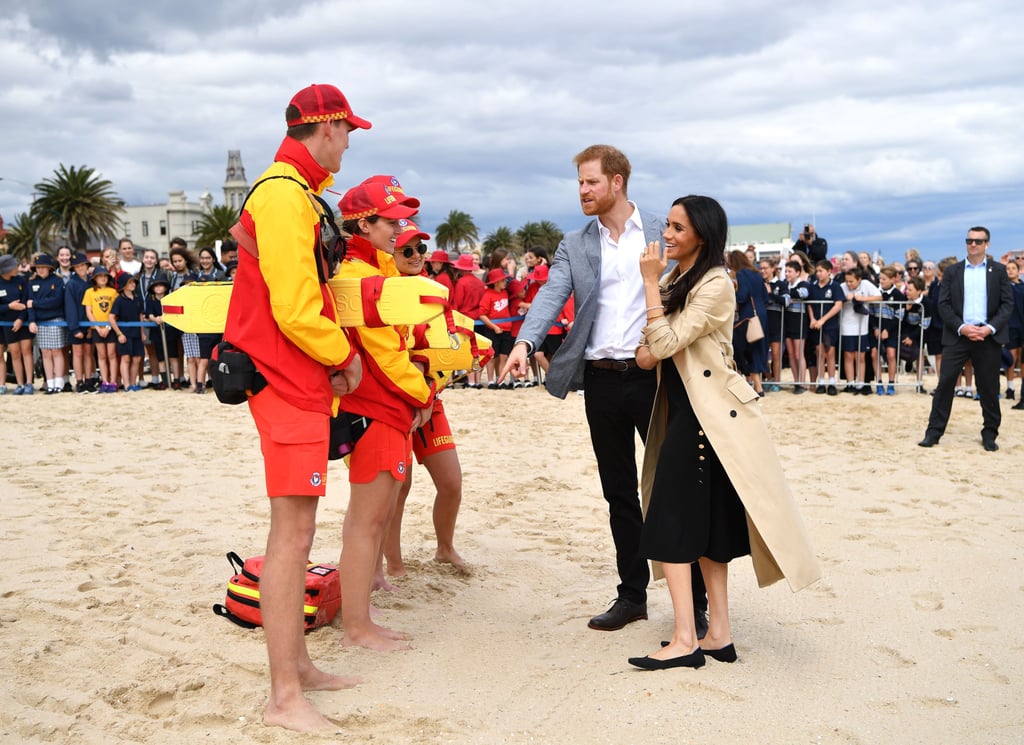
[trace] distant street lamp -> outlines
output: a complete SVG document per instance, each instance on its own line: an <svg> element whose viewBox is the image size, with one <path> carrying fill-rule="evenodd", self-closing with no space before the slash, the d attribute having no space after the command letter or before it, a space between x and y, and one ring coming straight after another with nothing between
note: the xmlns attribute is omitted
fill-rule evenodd
<svg viewBox="0 0 1024 745"><path fill-rule="evenodd" d="M31 189L32 201L32 205L33 207L37 197L37 193L34 185L28 184L19 180L0 176L0 181L9 181ZM35 254L40 254L40 239L37 219L33 216L34 242Z"/></svg>

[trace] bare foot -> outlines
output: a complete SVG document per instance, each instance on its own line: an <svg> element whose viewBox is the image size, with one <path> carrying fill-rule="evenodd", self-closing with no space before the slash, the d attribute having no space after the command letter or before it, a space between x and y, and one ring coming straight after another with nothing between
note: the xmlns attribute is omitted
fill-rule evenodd
<svg viewBox="0 0 1024 745"><path fill-rule="evenodd" d="M396 561L387 561L387 575L391 577L403 577L407 575L407 571L403 561L400 560Z"/></svg>
<svg viewBox="0 0 1024 745"><path fill-rule="evenodd" d="M377 629L381 626L358 634L346 631L341 644L347 647L358 646L377 651L387 652L394 651L404 651L412 649L411 645L400 639L380 633Z"/></svg>
<svg viewBox="0 0 1024 745"><path fill-rule="evenodd" d="M397 586L390 584L382 573L374 576L373 582L371 588L371 592L380 589L389 592L393 592L399 590Z"/></svg>
<svg viewBox="0 0 1024 745"><path fill-rule="evenodd" d="M372 625L373 631L387 638L395 640L409 640L411 637L407 633L391 629L374 623Z"/></svg>
<svg viewBox="0 0 1024 745"><path fill-rule="evenodd" d="M267 726L277 726L290 730L305 733L313 733L335 731L339 728L321 714L310 702L304 698L294 701L291 705L279 707L269 703L264 712L263 723Z"/></svg>
<svg viewBox="0 0 1024 745"><path fill-rule="evenodd" d="M435 561L442 563L446 563L451 565L462 573L467 574L472 574L472 566L461 557L454 549L444 549L438 548L435 554Z"/></svg>
<svg viewBox="0 0 1024 745"><path fill-rule="evenodd" d="M306 691L317 690L340 690L352 688L364 682L364 679L358 676L346 676L327 673L314 667L310 672L301 675L301 681L302 689Z"/></svg>

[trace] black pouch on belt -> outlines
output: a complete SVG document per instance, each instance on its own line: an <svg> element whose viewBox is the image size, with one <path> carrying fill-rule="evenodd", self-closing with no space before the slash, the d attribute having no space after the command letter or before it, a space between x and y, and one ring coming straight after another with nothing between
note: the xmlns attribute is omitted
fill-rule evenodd
<svg viewBox="0 0 1024 745"><path fill-rule="evenodd" d="M257 394L266 386L267 382L263 375L257 370L251 358L243 351L233 346L230 342L222 341L214 348L211 358L210 372L216 396L221 403L236 405L245 402L249 396Z"/></svg>

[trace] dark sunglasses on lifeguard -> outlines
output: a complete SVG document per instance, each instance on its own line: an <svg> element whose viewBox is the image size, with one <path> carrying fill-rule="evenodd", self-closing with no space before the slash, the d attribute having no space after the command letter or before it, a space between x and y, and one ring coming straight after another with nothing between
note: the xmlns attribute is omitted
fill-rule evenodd
<svg viewBox="0 0 1024 745"><path fill-rule="evenodd" d="M425 254L427 250L427 245L421 243L416 246L407 246L402 251L402 255L407 259L413 258L414 253L418 253L421 255Z"/></svg>

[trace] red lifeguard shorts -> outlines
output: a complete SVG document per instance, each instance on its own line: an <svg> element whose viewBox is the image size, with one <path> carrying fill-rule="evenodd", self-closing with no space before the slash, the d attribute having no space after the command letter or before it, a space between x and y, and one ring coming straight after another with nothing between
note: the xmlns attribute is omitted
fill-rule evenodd
<svg viewBox="0 0 1024 745"><path fill-rule="evenodd" d="M434 409L431 419L422 427L412 434L413 452L421 465L425 458L446 450L454 450L456 447L449 423L441 399L435 399Z"/></svg>
<svg viewBox="0 0 1024 745"><path fill-rule="evenodd" d="M364 434L360 437L348 458L349 476L349 483L370 483L383 471L389 472L397 481L404 481L411 463L411 439L408 433L402 432L380 421L374 420Z"/></svg>
<svg viewBox="0 0 1024 745"><path fill-rule="evenodd" d="M290 496L324 496L326 487L329 443L329 418L326 414L299 409L281 398L271 386L266 386L260 393L248 399L249 408L258 429L264 461L267 493L269 497Z"/></svg>

